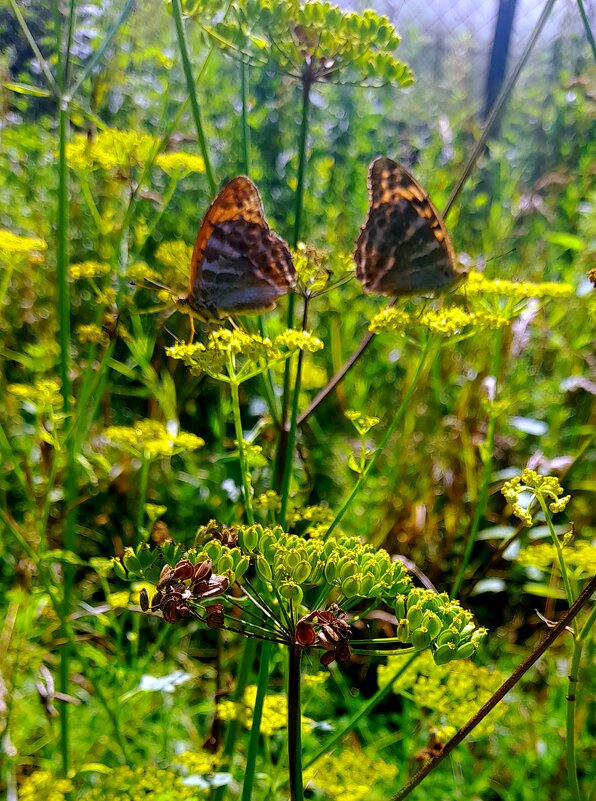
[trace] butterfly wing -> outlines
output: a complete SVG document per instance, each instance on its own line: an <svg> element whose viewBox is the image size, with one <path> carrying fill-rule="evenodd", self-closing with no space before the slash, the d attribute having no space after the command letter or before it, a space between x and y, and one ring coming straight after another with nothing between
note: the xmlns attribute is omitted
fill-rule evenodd
<svg viewBox="0 0 596 801"><path fill-rule="evenodd" d="M289 292L295 287L296 275L291 255L285 242L270 229L265 218L262 204L256 185L246 176L239 176L225 185L210 206L202 222L195 243L191 263L190 288L187 303L198 316L205 319L222 318L234 313L262 311L273 308L278 297Z"/></svg>
<svg viewBox="0 0 596 801"><path fill-rule="evenodd" d="M368 179L370 206L367 219L358 236L355 247L356 273L366 292L397 296L442 289L456 282L463 274L457 270L454 249L442 218L425 191L416 180L405 168L388 158L382 157L376 159L370 166Z"/></svg>

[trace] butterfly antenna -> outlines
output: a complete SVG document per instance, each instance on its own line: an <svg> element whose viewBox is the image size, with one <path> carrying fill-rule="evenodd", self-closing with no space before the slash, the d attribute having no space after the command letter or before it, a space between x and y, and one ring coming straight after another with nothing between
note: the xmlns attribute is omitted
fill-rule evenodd
<svg viewBox="0 0 596 801"><path fill-rule="evenodd" d="M160 291L164 291L168 292L171 296L177 296L177 294L172 288L165 285L153 279L147 278L143 280L147 283L141 283L131 280L129 282L130 285L143 289L156 292Z"/></svg>

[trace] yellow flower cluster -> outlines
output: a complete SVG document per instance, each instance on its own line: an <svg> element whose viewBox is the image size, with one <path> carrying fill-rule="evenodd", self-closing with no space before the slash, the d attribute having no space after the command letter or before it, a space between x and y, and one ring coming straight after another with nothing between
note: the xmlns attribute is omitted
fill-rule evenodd
<svg viewBox="0 0 596 801"><path fill-rule="evenodd" d="M285 695L268 693L265 697L262 716L261 727L261 733L266 736L271 736L277 732L286 728L288 711L287 708L287 699ZM250 727L252 716L252 711L255 705L257 690L256 685L249 685L245 691L243 700L246 708L247 718L247 727Z"/></svg>
<svg viewBox="0 0 596 801"><path fill-rule="evenodd" d="M69 268L69 272L70 276L73 280L90 279L106 275L110 272L111 268L109 264L89 260L83 262L71 264Z"/></svg>
<svg viewBox="0 0 596 801"><path fill-rule="evenodd" d="M509 320L504 317L483 311L469 312L457 306L450 306L436 310L432 310L419 314L410 314L402 310L391 307L386 308L374 316L369 325L369 330L374 333L401 330L411 326L427 328L432 332L449 336L457 334L470 327L497 329L509 324Z"/></svg>
<svg viewBox="0 0 596 801"><path fill-rule="evenodd" d="M145 766L134 768L127 766L123 766L112 769L107 775L100 776L97 785L88 793L84 795L85 801L135 801L139 799L146 801L162 801L165 797L174 798L178 801L189 801L197 797L197 787L184 784L182 777L173 771L152 766Z"/></svg>
<svg viewBox="0 0 596 801"><path fill-rule="evenodd" d="M496 294L503 295L510 299L518 300L534 298L560 298L573 296L574 288L568 283L546 282L536 283L525 281L514 281L502 279L489 279L482 273L475 271L470 271L467 276L467 280L458 290L459 294L466 296Z"/></svg>
<svg viewBox="0 0 596 801"><path fill-rule="evenodd" d="M94 324L82 324L76 327L76 335L78 340L83 344L96 344L104 346L109 343L109 336L101 327Z"/></svg>
<svg viewBox="0 0 596 801"><path fill-rule="evenodd" d="M157 421L145 419L139 421L132 427L114 426L107 428L104 432L104 437L114 444L123 448L136 456L148 459L153 459L163 456L170 456L186 451L193 451L205 445L203 439L190 433L181 432L177 434L171 434L165 424Z"/></svg>
<svg viewBox="0 0 596 801"><path fill-rule="evenodd" d="M236 369L235 380L240 381L253 376L274 363L286 358L297 349L307 350L312 352L323 347L323 343L316 337L305 331L287 330L272 340L268 338L238 330L220 328L210 333L206 345L199 343L189 344L177 343L166 350L167 355L172 358L181 360L194 373L206 372L219 380L228 380L222 373L225 364L229 365L229 357L243 356L247 362L241 370Z"/></svg>
<svg viewBox="0 0 596 801"><path fill-rule="evenodd" d="M43 251L47 250L47 246L46 242L40 239L23 236L15 234L5 229L0 229L0 256L11 256L19 254L26 254L37 251Z"/></svg>
<svg viewBox="0 0 596 801"><path fill-rule="evenodd" d="M360 436L365 436L371 428L379 424L380 418L373 416L364 415L360 412L355 410L347 410L345 413L345 417L352 422Z"/></svg>
<svg viewBox="0 0 596 801"><path fill-rule="evenodd" d="M292 253L296 272L300 282L310 293L316 293L321 291L325 287L329 280L330 274L328 267L329 257L328 253L315 247L301 242Z"/></svg>
<svg viewBox="0 0 596 801"><path fill-rule="evenodd" d="M65 801L68 794L72 792L73 788L73 783L69 780L56 777L48 771L42 770L37 770L25 779L19 789L18 797L20 801L37 801L42 798L46 801Z"/></svg>
<svg viewBox="0 0 596 801"><path fill-rule="evenodd" d="M204 160L201 156L190 154L183 152L176 152L174 153L163 153L156 156L154 164L159 167L170 176L182 176L192 173L203 173L205 170L205 164Z"/></svg>
<svg viewBox="0 0 596 801"><path fill-rule="evenodd" d="M84 135L77 135L67 146L67 160L71 169L82 172L98 168L106 170L111 170L120 168L128 169L133 165L140 165L150 158L158 144L158 139L148 134L118 130L108 129L99 132L94 139L89 139Z"/></svg>
<svg viewBox="0 0 596 801"><path fill-rule="evenodd" d="M571 499L570 495L561 497L564 490L555 476L542 476L533 470L525 469L520 476L515 477L509 481L505 482L501 490L506 499L512 506L513 514L520 519L523 524L528 527L532 526L533 520L530 510L530 505L534 497L545 502L552 513L558 513L564 510ZM530 501L525 507L520 504L520 497L522 493L530 493Z"/></svg>
<svg viewBox="0 0 596 801"><path fill-rule="evenodd" d="M61 385L57 380L51 379L40 379L31 384L10 384L7 389L14 396L29 402L42 409L50 407L55 408L61 408L63 404L63 399L60 390Z"/></svg>
<svg viewBox="0 0 596 801"><path fill-rule="evenodd" d="M185 751L176 757L176 763L182 766L188 774L195 775L207 775L215 772L221 764L221 756L218 754L213 754L206 751Z"/></svg>
<svg viewBox="0 0 596 801"><path fill-rule="evenodd" d="M188 273L188 266L191 260L193 248L182 240L174 240L161 243L156 249L155 254L155 259L166 267L178 270L184 269Z"/></svg>
<svg viewBox="0 0 596 801"><path fill-rule="evenodd" d="M571 544L571 536L567 535L561 542L564 549L563 556L566 567L572 572L575 580L590 578L596 575L596 548L592 543L585 540L581 540ZM558 556L554 544L546 543L532 545L522 550L516 561L525 566L533 566L545 571L559 568Z"/></svg>
<svg viewBox="0 0 596 801"><path fill-rule="evenodd" d="M379 759L372 759L363 751L352 748L339 754L326 754L305 771L305 782L307 786L316 787L323 791L328 797L342 801L348 797L351 801L361 801L367 798L372 798L371 793L377 790L376 798L388 798L390 794L387 790L387 785L394 780L398 773L398 767Z"/></svg>
<svg viewBox="0 0 596 801"><path fill-rule="evenodd" d="M138 261L129 265L127 269L127 277L132 281L142 281L144 280L155 281L159 280L159 275L157 272L144 262Z"/></svg>
<svg viewBox="0 0 596 801"><path fill-rule="evenodd" d="M266 492L261 494L255 498L253 503L254 507L262 511L268 511L279 512L281 508L281 497L273 490L267 490Z"/></svg>
<svg viewBox="0 0 596 801"><path fill-rule="evenodd" d="M392 689L396 693L411 696L419 708L429 710L432 732L441 743L445 743L493 694L505 678L497 671L491 672L468 661L459 662L456 668L452 664L436 665L430 652L425 650L393 683ZM486 736L494 732L495 724L505 713L505 709L501 704L478 725L474 732L480 736ZM385 665L380 665L378 671L379 684L383 687L403 662L403 657L390 657Z"/></svg>

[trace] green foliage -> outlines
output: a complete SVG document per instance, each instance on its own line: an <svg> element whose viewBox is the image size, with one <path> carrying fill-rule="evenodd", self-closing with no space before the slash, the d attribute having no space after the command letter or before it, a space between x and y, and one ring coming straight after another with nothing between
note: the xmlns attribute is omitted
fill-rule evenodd
<svg viewBox="0 0 596 801"><path fill-rule="evenodd" d="M323 2L244 0L228 3L183 2L193 81L203 116L208 154L199 156L173 17L166 4L98 4L75 10L73 39L67 13L13 4L0 11L9 39L0 63L5 109L0 156L0 731L3 747L0 787L10 797L51 799L237 797L241 781L254 798L288 798L286 738L301 732L305 779L314 798L387 798L464 723L521 659L593 574L591 349L596 306L585 281L594 250L594 83L576 44L560 62L538 53L448 221L456 248L467 259L468 277L445 299L403 298L390 307L363 293L350 275L352 243L366 211L366 166L379 152L411 162L440 209L479 131L470 107L471 57L462 45L456 62L432 66L427 44L410 39L419 83L396 55L399 37L391 22L373 11L347 12ZM539 794L577 801L589 783L581 768L588 755L592 612L580 615L568 633L481 726L410 798L482 797L529 801ZM293 258L309 306L305 329L286 326L284 301L279 313L188 336L188 322L177 299L186 292L196 226L211 199L208 166L220 180L250 167L273 228L286 238L295 227L297 190L304 186L300 239ZM300 416L369 330L376 336L344 380L295 430L287 484L280 479L292 400ZM300 651L303 711L287 681L289 652ZM63 155L59 149L57 107L63 108L70 135ZM69 337L56 301L67 288ZM479 255L496 256L517 249L475 271ZM32 57L24 25L41 50ZM299 102L308 91L309 119Z"/></svg>

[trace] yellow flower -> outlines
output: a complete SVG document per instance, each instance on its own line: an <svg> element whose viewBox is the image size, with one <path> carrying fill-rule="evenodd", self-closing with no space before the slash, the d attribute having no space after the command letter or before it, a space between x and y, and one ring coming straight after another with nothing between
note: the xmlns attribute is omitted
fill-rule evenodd
<svg viewBox="0 0 596 801"><path fill-rule="evenodd" d="M125 449L137 456L147 459L152 459L162 456L170 456L186 451L192 451L204 445L204 439L189 433L182 432L172 435L164 424L154 420L139 420L135 425L130 427L120 426L114 426L107 428L104 432L104 437L112 443Z"/></svg>
<svg viewBox="0 0 596 801"><path fill-rule="evenodd" d="M111 170L119 168L127 170L134 165L142 165L153 153L159 141L156 137L133 131L125 131L108 129L99 132L95 139L89 140L85 135L77 135L67 146L67 158L70 168L76 171L83 171L96 168Z"/></svg>
<svg viewBox="0 0 596 801"><path fill-rule="evenodd" d="M484 311L470 312L456 306L445 306L437 310L430 310L418 315L414 315L392 307L386 308L373 317L369 325L369 330L374 333L399 330L403 330L409 326L425 327L432 332L449 336L460 333L465 329L471 326L482 328L498 329L510 323L507 318Z"/></svg>
<svg viewBox="0 0 596 801"><path fill-rule="evenodd" d="M504 483L501 491L505 498L512 506L513 513L528 527L532 525L533 521L530 511L530 504L534 498L542 498L545 502L549 502L549 508L552 513L557 513L563 511L571 499L570 495L561 497L564 490L555 476L542 476L535 471L526 468L520 475ZM519 503L522 493L530 493L529 503L524 507Z"/></svg>
<svg viewBox="0 0 596 801"><path fill-rule="evenodd" d="M254 501L254 507L264 511L270 511L279 512L281 508L281 497L273 490L269 490L264 493L256 497Z"/></svg>
<svg viewBox="0 0 596 801"><path fill-rule="evenodd" d="M144 262L138 261L129 265L127 269L127 277L133 281L141 281L145 280L154 281L159 280L159 275L157 272Z"/></svg>
<svg viewBox="0 0 596 801"><path fill-rule="evenodd" d="M186 271L191 261L193 247L180 240L171 240L173 241L163 242L156 248L155 255L156 260L167 267L179 269L184 268Z"/></svg>
<svg viewBox="0 0 596 801"><path fill-rule="evenodd" d="M324 791L327 796L339 801L348 798L352 801L361 801L370 796L371 790L393 781L398 773L398 767L379 759L371 759L363 750L352 748L337 754L326 753L311 767L305 771L305 782ZM387 797L391 794L387 792L376 797Z"/></svg>
<svg viewBox="0 0 596 801"><path fill-rule="evenodd" d="M42 770L37 770L25 779L19 789L19 801L37 801L42 798L46 801L64 801L69 793L73 790L73 785L70 780L56 777L48 771Z"/></svg>
<svg viewBox="0 0 596 801"><path fill-rule="evenodd" d="M61 408L63 404L63 399L60 390L60 382L53 379L37 379L33 385L27 384L14 384L8 385L8 391L16 397L29 402L42 409L48 407Z"/></svg>
<svg viewBox="0 0 596 801"><path fill-rule="evenodd" d="M352 410L347 410L345 413L345 417L351 421L356 429L360 436L365 436L371 428L379 424L380 418L373 416L367 416L358 411Z"/></svg>
<svg viewBox="0 0 596 801"><path fill-rule="evenodd" d="M102 276L107 274L110 272L111 268L109 264L88 260L83 262L72 264L70 265L69 270L70 277L74 280L86 279L90 279Z"/></svg>
<svg viewBox="0 0 596 801"><path fill-rule="evenodd" d="M5 229L0 229L0 256L10 256L20 254L26 254L38 251L43 251L47 250L47 245L44 240L18 235L13 233Z"/></svg>
<svg viewBox="0 0 596 801"><path fill-rule="evenodd" d="M596 548L590 541L582 540L571 543L571 536L562 540L564 562L566 566L573 574L575 580L593 577L596 573ZM559 571L559 564L557 552L554 544L546 543L532 545L522 550L516 561L525 566L532 566L544 571L555 569Z"/></svg>
<svg viewBox="0 0 596 801"><path fill-rule="evenodd" d="M291 329L287 329L275 338L274 343L277 347L285 348L290 351L302 350L313 353L324 348L324 343L310 332Z"/></svg>
<svg viewBox="0 0 596 801"><path fill-rule="evenodd" d="M467 276L467 281L457 290L462 296L496 294L503 295L510 299L517 300L535 298L557 298L570 297L575 293L572 286L566 283L546 282L536 283L525 281L514 281L502 279L489 279L482 273L475 271L470 271Z"/></svg>
<svg viewBox="0 0 596 801"><path fill-rule="evenodd" d="M158 155L155 159L154 163L169 175L176 175L194 173L202 173L206 170L204 160L201 156L180 152L175 153L163 153Z"/></svg>
<svg viewBox="0 0 596 801"><path fill-rule="evenodd" d="M109 344L109 336L101 327L93 324L77 325L76 331L77 339L83 344L88 343L92 344L105 345Z"/></svg>

